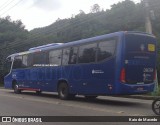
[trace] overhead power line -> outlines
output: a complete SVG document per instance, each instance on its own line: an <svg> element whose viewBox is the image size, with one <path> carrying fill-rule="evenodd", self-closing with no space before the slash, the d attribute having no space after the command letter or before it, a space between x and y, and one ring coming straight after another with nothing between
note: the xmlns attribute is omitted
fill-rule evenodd
<svg viewBox="0 0 160 125"><path fill-rule="evenodd" d="M7 46L8 48L12 48L16 46L19 47L29 44L30 44L34 41L39 39L39 35L40 35L44 32L39 32L33 35L31 35L32 39L31 38L32 41L31 42L29 41L28 40L28 39L23 41L23 43L19 43L19 41L13 43L9 43ZM101 16L105 15L107 13L100 13L99 15L95 16L94 13L91 17L93 18L88 19L84 17L84 19L83 20L79 20L73 21L72 25L77 26L78 26L95 18L95 19L100 17ZM56 31L53 29L57 29L56 32L58 32L62 30L63 29L64 30L70 27L70 25L65 25L65 24L59 28L59 26L58 25L52 29L51 29L44 33L48 34L54 32L52 31ZM0 49L4 48L5 50L6 46L5 46ZM24 41L28 41L27 43Z"/></svg>
<svg viewBox="0 0 160 125"><path fill-rule="evenodd" d="M30 42L27 40L29 39L25 40L24 39L23 43L20 44L19 41L12 43L8 43L7 48L12 48L14 46L20 47L26 45L27 44L31 44L32 42L33 41ZM101 14L97 15L99 16L92 15L92 19L87 20L89 19L84 19L80 21L79 20L72 23L74 24L71 25L78 26L84 23L93 19L94 17L95 19L100 17L101 16L106 14L104 13ZM70 27L70 25L65 25L63 26L59 28L60 27L58 26L54 27L54 28L49 30L46 32L44 32L48 34L53 32L54 31L56 30L53 29L58 28L56 31L56 32L58 32L62 30L63 29L64 30ZM33 38L30 40L38 40L39 39L39 35L41 35L41 33L37 33L31 36ZM4 49L7 47L5 46L0 49ZM28 41L27 43L24 41Z"/></svg>
<svg viewBox="0 0 160 125"><path fill-rule="evenodd" d="M12 9L24 0L19 0L19 1L9 8L4 12L1 14L0 15L1 17L3 15ZM15 0L13 0L13 1L14 1Z"/></svg>
<svg viewBox="0 0 160 125"><path fill-rule="evenodd" d="M11 0L9 0L5 2L0 6L0 8L2 8L7 4L9 4L7 3Z"/></svg>
<svg viewBox="0 0 160 125"><path fill-rule="evenodd" d="M0 11L4 10L5 8L10 5L11 3L13 3L15 0L12 0L12 1L9 0L9 1L8 1L1 6ZM10 1L10 2L9 1ZM8 3L9 2L9 3Z"/></svg>

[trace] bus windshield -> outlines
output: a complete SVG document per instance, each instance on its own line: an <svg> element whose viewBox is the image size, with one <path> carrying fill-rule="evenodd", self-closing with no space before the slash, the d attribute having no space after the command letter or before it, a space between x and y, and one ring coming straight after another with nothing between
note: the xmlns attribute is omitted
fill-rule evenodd
<svg viewBox="0 0 160 125"><path fill-rule="evenodd" d="M8 74L10 72L12 64L12 60L11 57L9 58L7 58L5 64L5 73Z"/></svg>
<svg viewBox="0 0 160 125"><path fill-rule="evenodd" d="M152 83L154 79L155 68L155 64L156 65L154 60L156 59L156 44L155 39L156 38L145 35L146 36L142 35L128 34L126 36L126 40L125 44L126 46L125 63L126 77L126 81L127 83L138 84Z"/></svg>

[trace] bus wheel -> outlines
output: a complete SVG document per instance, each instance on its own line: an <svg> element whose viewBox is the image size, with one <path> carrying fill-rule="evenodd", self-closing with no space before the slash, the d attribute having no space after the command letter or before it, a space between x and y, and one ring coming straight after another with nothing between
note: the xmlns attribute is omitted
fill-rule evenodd
<svg viewBox="0 0 160 125"><path fill-rule="evenodd" d="M152 108L153 112L157 115L160 115L160 98L155 99L152 103Z"/></svg>
<svg viewBox="0 0 160 125"><path fill-rule="evenodd" d="M92 100L97 98L99 96L90 96L86 95L85 98L89 100Z"/></svg>
<svg viewBox="0 0 160 125"><path fill-rule="evenodd" d="M69 94L70 96L69 91L69 89L67 83L65 82L61 82L58 86L58 97L59 95L60 99L65 100L69 99Z"/></svg>
<svg viewBox="0 0 160 125"><path fill-rule="evenodd" d="M17 88L19 88L20 87L16 84L14 84L14 93L19 94L21 93L21 90Z"/></svg>

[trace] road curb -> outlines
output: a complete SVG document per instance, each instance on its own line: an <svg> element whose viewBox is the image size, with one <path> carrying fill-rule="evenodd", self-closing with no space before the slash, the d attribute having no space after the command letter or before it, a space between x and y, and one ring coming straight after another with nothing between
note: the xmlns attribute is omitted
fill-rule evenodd
<svg viewBox="0 0 160 125"><path fill-rule="evenodd" d="M160 96L156 96L142 95L123 95L125 96L121 96L119 97L129 98L140 99L149 100L153 100L159 97Z"/></svg>

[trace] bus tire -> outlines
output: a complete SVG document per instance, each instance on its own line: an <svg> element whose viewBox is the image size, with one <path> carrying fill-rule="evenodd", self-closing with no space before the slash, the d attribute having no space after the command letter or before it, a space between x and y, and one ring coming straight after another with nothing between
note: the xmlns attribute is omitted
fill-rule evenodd
<svg viewBox="0 0 160 125"><path fill-rule="evenodd" d="M58 95L60 99L65 100L69 99L70 94L69 93L69 88L67 83L63 81L64 82L60 82L58 86Z"/></svg>
<svg viewBox="0 0 160 125"><path fill-rule="evenodd" d="M152 103L152 108L153 112L157 115L160 115L160 98L155 99Z"/></svg>
<svg viewBox="0 0 160 125"><path fill-rule="evenodd" d="M94 95L88 96L90 95L86 95L85 98L89 100L93 100L97 98L99 96Z"/></svg>
<svg viewBox="0 0 160 125"><path fill-rule="evenodd" d="M15 81L14 86L13 90L14 88L14 93L19 94L21 93L21 89L20 91L18 84L16 83Z"/></svg>

